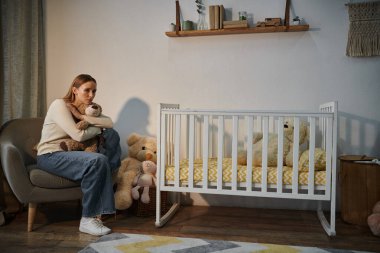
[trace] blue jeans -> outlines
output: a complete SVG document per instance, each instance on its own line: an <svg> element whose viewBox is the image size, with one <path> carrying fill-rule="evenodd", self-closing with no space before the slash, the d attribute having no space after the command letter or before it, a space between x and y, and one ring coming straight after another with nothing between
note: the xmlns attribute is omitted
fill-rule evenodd
<svg viewBox="0 0 380 253"><path fill-rule="evenodd" d="M92 217L103 214L110 214L115 213L115 208L112 175L118 168L120 164L120 146L119 142L120 138L117 132L112 129L107 129L103 134L105 140L105 144L101 153L93 153L80 151L58 152L44 154L37 157L37 166L41 169L53 174L70 179L71 180L80 182L83 195L82 202L82 217ZM113 143L113 152L106 152L107 143Z"/></svg>

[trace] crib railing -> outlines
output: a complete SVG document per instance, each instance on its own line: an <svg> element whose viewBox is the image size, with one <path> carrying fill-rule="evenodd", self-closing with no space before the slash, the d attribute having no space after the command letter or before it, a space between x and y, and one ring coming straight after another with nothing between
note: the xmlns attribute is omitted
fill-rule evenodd
<svg viewBox="0 0 380 253"><path fill-rule="evenodd" d="M269 111L225 110L221 111L211 110L201 110L179 109L179 105L161 105L160 112L159 159L158 163L159 171L159 182L162 191L179 191L224 194L307 199L329 200L331 195L331 183L332 177L336 172L333 147L334 143L334 112L330 111L315 112L275 111ZM298 181L299 173L298 169L299 145L293 145L293 167L292 184L284 186L282 178L283 172L283 155L284 119L291 117L294 121L294 128L293 143L299 143L300 120L306 120L309 127L309 170L307 186L300 186ZM253 133L257 127L263 133L261 175L261 184L252 183L252 149ZM314 154L316 146L317 127L322 138L318 138L319 144L326 152L326 185L316 187L314 179ZM268 144L269 136L274 130L278 137L277 150L277 182L273 185L268 185ZM244 145L247 153L246 182L238 183L238 165L237 160L239 143ZM217 182L208 182L208 158L215 155L217 159ZM231 183L223 182L223 161L224 157L230 157L232 161L232 168ZM202 182L194 183L194 160L201 158L203 163ZM185 184L180 182L180 161L184 158L188 159L188 177ZM166 181L165 168L169 165L175 165L174 182ZM226 132L232 140L226 141ZM243 135L243 140L239 139L238 134ZM216 134L216 138L209 137ZM211 125L211 121L217 123Z"/></svg>
<svg viewBox="0 0 380 253"><path fill-rule="evenodd" d="M160 211L160 191L185 192L269 197L298 199L319 200L318 215L322 225L328 235L335 235L335 223L337 128L337 102L331 102L320 106L320 112L284 111L232 110L202 110L182 109L176 104L160 104L158 111L158 136L157 163L158 167L157 182L157 197L156 226L160 227L170 219L179 207L179 193L171 209L161 218ZM292 179L290 184L283 184L283 170L284 121L290 117L294 122ZM301 122L306 122L308 126L308 141L306 146L309 151L309 161L307 185L300 185L299 180L298 159L301 148L299 144ZM268 183L268 151L269 139L273 133L277 138L277 178L274 184ZM262 133L261 179L259 183L252 180L252 176L256 167L253 168L253 140L255 131ZM326 156L325 185L317 185L315 181L314 158L316 147L324 150ZM238 181L238 153L242 146L247 155L246 175L245 182ZM231 159L231 180L226 183L223 179L223 160L226 156ZM209 177L209 157L217 158L216 182L210 182ZM194 166L200 159L202 163L202 181L194 181ZM326 219L322 210L321 201L330 201L330 223ZM185 180L181 179L180 166L184 158L188 160L188 173ZM170 181L166 178L166 170L168 166L174 166L174 180Z"/></svg>

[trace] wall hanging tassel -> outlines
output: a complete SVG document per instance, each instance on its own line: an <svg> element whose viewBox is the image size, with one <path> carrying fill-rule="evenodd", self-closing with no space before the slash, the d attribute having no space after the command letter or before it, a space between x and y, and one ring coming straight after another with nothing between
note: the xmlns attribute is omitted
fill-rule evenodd
<svg viewBox="0 0 380 253"><path fill-rule="evenodd" d="M348 10L350 23L346 53L347 56L359 57L368 56L376 56L380 55L380 1L376 1L374 2L370 2L352 3L348 4Z"/></svg>

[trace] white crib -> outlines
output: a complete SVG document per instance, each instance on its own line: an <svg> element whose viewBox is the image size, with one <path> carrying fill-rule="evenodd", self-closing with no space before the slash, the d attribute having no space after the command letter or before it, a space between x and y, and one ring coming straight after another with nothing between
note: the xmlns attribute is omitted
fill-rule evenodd
<svg viewBox="0 0 380 253"><path fill-rule="evenodd" d="M161 227L173 216L180 206L180 193L200 193L280 198L314 200L318 202L318 216L324 229L329 236L335 236L336 189L337 127L337 102L331 102L321 105L318 112L294 111L223 110L208 110L180 109L179 104L160 104L158 110L157 153L157 165L156 226ZM293 168L283 167L283 127L284 119L289 117L294 120L294 130L293 143L299 143L300 121L307 122L309 135L307 146L309 153L309 172L300 172L298 166L299 152L303 148L299 145L293 145ZM254 130L262 132L262 163L259 169L252 166L252 160L253 134ZM267 165L269 135L273 133L278 137L278 160L276 169ZM175 200L169 211L161 217L161 191L176 192ZM317 148L324 149L326 158L325 171L314 171L314 153ZM241 148L247 152L247 164L244 168L238 164L238 152ZM330 203L330 218L328 222L323 212L322 207L322 201ZM292 178L286 182L286 176Z"/></svg>

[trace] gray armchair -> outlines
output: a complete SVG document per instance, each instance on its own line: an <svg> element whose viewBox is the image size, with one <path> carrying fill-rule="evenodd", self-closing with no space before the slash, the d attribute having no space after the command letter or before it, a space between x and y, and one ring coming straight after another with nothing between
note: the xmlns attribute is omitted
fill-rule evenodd
<svg viewBox="0 0 380 253"><path fill-rule="evenodd" d="M80 183L71 181L62 177L56 176L39 169L36 164L36 152L32 149L40 140L42 126L43 122L43 118L24 118L9 121L2 126L0 132L0 146L1 164L6 178L14 194L20 202L29 206L28 213L28 232L32 231L33 225L38 203L62 201L81 199L82 195L80 187Z"/></svg>

